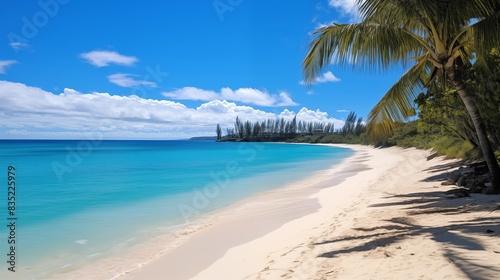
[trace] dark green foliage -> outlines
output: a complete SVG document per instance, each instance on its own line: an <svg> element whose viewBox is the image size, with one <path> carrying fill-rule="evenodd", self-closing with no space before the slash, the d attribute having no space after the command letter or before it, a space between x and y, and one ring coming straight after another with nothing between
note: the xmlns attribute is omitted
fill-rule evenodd
<svg viewBox="0 0 500 280"><path fill-rule="evenodd" d="M404 147L414 147L435 150L438 154L453 158L474 159L480 159L482 154L480 150L478 138L471 119L465 108L464 104L455 90L450 90L438 82L429 85L425 93L421 93L415 101L419 110L419 119L401 126L395 130L392 136L383 145L396 145ZM485 65L474 65L467 67L464 75L465 85L470 92L474 92L474 100L477 105L488 132L488 137L493 144L493 148L498 150L500 143L500 58L497 52L492 52L487 58Z"/></svg>
<svg viewBox="0 0 500 280"><path fill-rule="evenodd" d="M486 60L485 65L476 65L467 69L466 73L464 75L466 80L465 83L468 90L475 93L474 97L480 111L491 141L492 141L496 150L500 145L500 53L494 49L487 57Z"/></svg>
<svg viewBox="0 0 500 280"><path fill-rule="evenodd" d="M472 145L468 140L465 140L452 134L447 130L442 127L430 125L420 120L404 124L395 130L392 136L383 144L388 146L395 145L406 148L413 147L421 149L432 149L439 155L445 156L449 158L459 158L473 160L480 158L480 150Z"/></svg>

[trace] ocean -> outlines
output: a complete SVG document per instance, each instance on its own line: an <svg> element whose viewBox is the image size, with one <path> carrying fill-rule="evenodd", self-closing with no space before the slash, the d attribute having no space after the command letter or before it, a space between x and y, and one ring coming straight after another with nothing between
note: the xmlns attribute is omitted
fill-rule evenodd
<svg viewBox="0 0 500 280"><path fill-rule="evenodd" d="M123 255L130 248L161 235L171 234L171 246L175 246L176 238L183 235L188 228L193 229L207 215L248 197L269 190L278 188L307 177L320 170L326 169L353 154L352 150L328 146L295 144L197 141L182 140L174 141L31 140L0 140L0 166L3 176L0 194L0 222L5 225L0 227L0 279L49 279L53 276L111 256Z"/></svg>

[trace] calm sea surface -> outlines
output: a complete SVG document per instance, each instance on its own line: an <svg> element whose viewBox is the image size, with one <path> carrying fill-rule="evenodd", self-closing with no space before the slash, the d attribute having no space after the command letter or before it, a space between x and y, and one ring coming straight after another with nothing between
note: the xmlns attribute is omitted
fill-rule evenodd
<svg viewBox="0 0 500 280"><path fill-rule="evenodd" d="M254 194L283 186L296 180L304 178L316 171L327 168L352 154L352 150L325 146L279 144L275 143L217 143L210 141L124 141L0 140L0 166L2 177L0 195L0 279L26 279L49 278L51 274L59 272L109 254L119 252L146 238L193 222L199 216L224 207ZM8 192L8 183L15 181L15 199ZM8 177L9 165L15 175ZM12 273L7 269L15 265L16 272ZM9 208L8 203L9 199L16 202ZM14 253L15 263L8 263Z"/></svg>

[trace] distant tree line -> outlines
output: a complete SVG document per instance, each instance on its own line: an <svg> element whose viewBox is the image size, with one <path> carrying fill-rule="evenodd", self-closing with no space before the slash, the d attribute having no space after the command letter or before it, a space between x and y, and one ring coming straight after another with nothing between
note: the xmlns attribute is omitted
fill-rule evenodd
<svg viewBox="0 0 500 280"><path fill-rule="evenodd" d="M360 136L366 129L362 118L358 118L353 111L348 116L343 127L337 130L332 122L315 122L297 121L297 116L295 116L290 121L283 118L269 119L259 122L260 121L250 122L249 120L243 121L237 116L233 128L226 128L225 135L219 123L216 128L217 141L267 141L271 142L280 141L289 141L298 137L318 135L323 136L336 134L345 136L350 135Z"/></svg>

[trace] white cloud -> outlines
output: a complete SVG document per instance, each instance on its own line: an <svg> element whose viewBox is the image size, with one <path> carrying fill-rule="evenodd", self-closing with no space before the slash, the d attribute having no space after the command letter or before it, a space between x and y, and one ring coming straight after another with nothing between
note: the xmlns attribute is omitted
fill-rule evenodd
<svg viewBox="0 0 500 280"><path fill-rule="evenodd" d="M182 87L184 88L177 89L171 92L163 92L162 94L163 96L171 98L175 100L195 100L206 101L213 100L218 98L218 94L217 93L213 91L200 89L195 87Z"/></svg>
<svg viewBox="0 0 500 280"><path fill-rule="evenodd" d="M320 77L317 77L315 81L317 82L315 83L335 82L337 82L342 81L337 77L330 71L329 71L325 73Z"/></svg>
<svg viewBox="0 0 500 280"><path fill-rule="evenodd" d="M60 93L54 93L20 83L5 81L0 81L0 117L3 121L0 125L0 138L34 138L85 139L98 137L108 139L176 139L204 135L215 135L215 124L220 123L223 128L232 127L237 115L243 120L262 121L271 118L284 117L291 118L295 113L286 109L277 114L253 108L249 106L242 106L229 101L213 100L202 104L196 108L191 108L181 103L172 101L147 99L136 96L122 96L98 92L82 93L75 90L66 88ZM328 114L319 110L314 111L303 107L298 113L297 119L307 121L330 121L336 123L336 128L342 121L328 117Z"/></svg>
<svg viewBox="0 0 500 280"><path fill-rule="evenodd" d="M10 46L16 51L20 51L18 50L29 48L30 46L29 44L20 42L12 42L8 44L10 45L8 46Z"/></svg>
<svg viewBox="0 0 500 280"><path fill-rule="evenodd" d="M144 86L153 87L157 87L157 84L154 82L143 80L137 80L133 78L139 76L137 75L122 73L116 73L118 74L114 74L107 76L107 77L110 82L123 87L134 87L144 85Z"/></svg>
<svg viewBox="0 0 500 280"><path fill-rule="evenodd" d="M315 84L319 83L336 82L340 82L341 80L341 79L335 76L331 71L328 71L324 73L320 77L316 77L314 81ZM307 84L303 81L300 81L299 84L303 85Z"/></svg>
<svg viewBox="0 0 500 280"><path fill-rule="evenodd" d="M314 122L333 123L336 130L343 127L345 123L343 120L338 119L329 117L328 113L320 111L319 109L315 110L311 110L305 107L303 107L296 113L287 109L283 110L278 116L286 119L292 119L296 114L298 120L308 122Z"/></svg>
<svg viewBox="0 0 500 280"><path fill-rule="evenodd" d="M237 105L233 102L231 102L224 100L213 100L203 104L196 108L197 112L205 114L209 114L215 116L222 123L226 126L232 126L237 115L243 120L260 121L265 120L269 118L274 118L277 116L273 113L267 112L253 108L254 107Z"/></svg>
<svg viewBox="0 0 500 280"><path fill-rule="evenodd" d="M329 6L337 9L347 14L356 14L358 10L355 2L358 0L329 0L328 2Z"/></svg>
<svg viewBox="0 0 500 280"><path fill-rule="evenodd" d="M288 94L284 92L280 92L279 94L279 98L282 100L276 105L279 106L295 106L300 104L295 103L288 95Z"/></svg>
<svg viewBox="0 0 500 280"><path fill-rule="evenodd" d="M341 113L349 113L350 111L349 110L341 109L340 110L336 110L336 112Z"/></svg>
<svg viewBox="0 0 500 280"><path fill-rule="evenodd" d="M331 22L323 23L317 23L316 28L315 26L315 30L325 27L327 27L333 25L335 23L337 23L337 21L329 21ZM310 36L313 35L311 31L309 34Z"/></svg>
<svg viewBox="0 0 500 280"><path fill-rule="evenodd" d="M330 7L332 7L340 12L342 16L345 16L350 17L351 20L355 20L359 19L359 12L358 7L356 3L359 0L329 0L328 3Z"/></svg>
<svg viewBox="0 0 500 280"><path fill-rule="evenodd" d="M139 60L133 56L128 56L122 55L114 51L91 51L91 52L79 54L84 59L89 63L97 67L102 67L107 66L111 64L116 64L126 66L131 66Z"/></svg>
<svg viewBox="0 0 500 280"><path fill-rule="evenodd" d="M15 60L2 60L4 61L0 61L0 74L5 74L6 72L6 68L18 62Z"/></svg>
<svg viewBox="0 0 500 280"><path fill-rule="evenodd" d="M193 87L185 87L169 92L163 92L162 94L167 97L177 100L198 100L202 101L219 100L223 100L234 101L261 106L273 107L284 106L294 106L299 105L294 102L286 92L281 92L278 94L271 94L267 92L252 88L241 88L234 90L227 87L221 89L219 93L211 90L206 90Z"/></svg>
<svg viewBox="0 0 500 280"><path fill-rule="evenodd" d="M313 23L316 23L315 30L333 25L334 23L345 22L346 20L350 23L361 22L361 16L358 9L358 5L355 3L359 0L328 0L328 7L333 9L337 12L333 19L330 15L329 18L333 20L326 22L319 22L317 17L313 18ZM321 4L318 9L318 5L316 10L321 10L326 12L328 14L327 8L325 10ZM314 31L310 31L308 35L313 36ZM362 3L365 1L363 0L360 2Z"/></svg>

